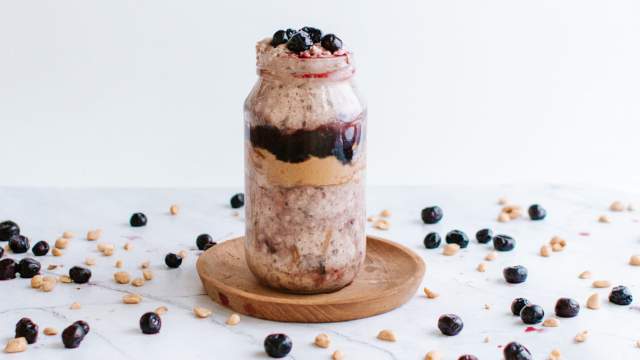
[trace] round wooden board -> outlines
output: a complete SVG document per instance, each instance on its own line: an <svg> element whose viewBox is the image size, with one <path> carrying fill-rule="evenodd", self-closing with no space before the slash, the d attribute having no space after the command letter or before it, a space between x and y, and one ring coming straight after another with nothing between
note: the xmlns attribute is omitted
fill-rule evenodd
<svg viewBox="0 0 640 360"><path fill-rule="evenodd" d="M277 291L260 284L247 267L245 260L243 237L226 241L209 249L199 257L196 267L202 282L209 296L215 301L239 313L265 319L277 321L314 323L343 321L363 318L383 313L399 307L412 297L422 280L425 270L425 264L421 258L404 246L378 237L367 236L367 252L364 265L352 284L336 292L326 294L306 295L291 294Z"/></svg>

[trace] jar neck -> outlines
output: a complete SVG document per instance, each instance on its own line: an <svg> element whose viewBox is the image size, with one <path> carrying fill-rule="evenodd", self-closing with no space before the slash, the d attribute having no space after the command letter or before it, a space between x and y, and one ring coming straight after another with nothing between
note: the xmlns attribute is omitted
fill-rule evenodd
<svg viewBox="0 0 640 360"><path fill-rule="evenodd" d="M345 54L345 55L321 58L303 58L296 56L268 57L262 58L258 55L257 64L257 74L263 78L271 78L285 80L317 80L344 81L350 79L355 73L355 68L351 54Z"/></svg>

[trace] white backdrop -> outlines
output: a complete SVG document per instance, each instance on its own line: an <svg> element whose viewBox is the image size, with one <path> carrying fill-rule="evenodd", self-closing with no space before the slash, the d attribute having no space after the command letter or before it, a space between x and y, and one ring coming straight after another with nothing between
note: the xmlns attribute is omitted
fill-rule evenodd
<svg viewBox="0 0 640 360"><path fill-rule="evenodd" d="M314 25L339 35L357 54L359 84L369 103L369 184L496 183L549 181L588 183L632 189L640 189L640 2L572 0L524 1L503 0L379 1L247 1L85 0L45 1L9 0L0 1L0 185L75 186L242 186L242 103L255 79L254 42L280 28Z"/></svg>

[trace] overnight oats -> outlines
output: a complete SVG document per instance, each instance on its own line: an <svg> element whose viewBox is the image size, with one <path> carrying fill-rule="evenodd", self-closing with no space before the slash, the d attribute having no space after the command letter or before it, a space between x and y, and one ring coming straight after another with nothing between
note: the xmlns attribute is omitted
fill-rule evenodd
<svg viewBox="0 0 640 360"><path fill-rule="evenodd" d="M365 144L366 108L353 83L354 67L351 53L343 48L341 40L333 34L322 35L319 29L306 27L300 30L282 30L256 44L258 80L245 102L245 163L246 231L245 249L248 266L261 282L274 288L297 293L315 293L335 291L349 284L357 274L365 256Z"/></svg>

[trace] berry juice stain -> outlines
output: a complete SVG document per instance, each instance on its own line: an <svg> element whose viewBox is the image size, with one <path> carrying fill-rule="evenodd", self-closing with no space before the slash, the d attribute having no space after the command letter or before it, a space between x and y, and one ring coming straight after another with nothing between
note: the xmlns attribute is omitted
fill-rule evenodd
<svg viewBox="0 0 640 360"><path fill-rule="evenodd" d="M529 326L524 329L524 332L528 333L531 332L542 332L545 330L541 328L540 329L532 326Z"/></svg>

